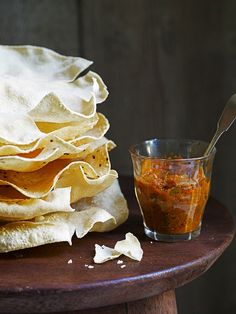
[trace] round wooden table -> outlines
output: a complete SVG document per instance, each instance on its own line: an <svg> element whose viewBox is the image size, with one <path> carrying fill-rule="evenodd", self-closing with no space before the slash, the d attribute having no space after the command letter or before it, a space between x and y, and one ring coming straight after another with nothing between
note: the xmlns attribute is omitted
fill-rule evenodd
<svg viewBox="0 0 236 314"><path fill-rule="evenodd" d="M213 199L209 200L204 217L201 235L196 239L187 242L169 243L160 243L152 241L144 235L140 213L134 196L132 178L121 178L120 181L122 189L128 201L130 212L130 216L127 222L112 232L106 233L92 233L80 240L74 238L72 247L65 243L53 244L17 252L0 255L0 313L43 313L52 312L75 313L118 313L149 314L153 313L172 314L177 312L174 289L191 281L205 272L225 250L232 240L234 235L234 227L233 220L227 209ZM94 247L95 243L102 244L113 247L116 241L123 239L126 232L131 232L139 238L144 252L143 260L139 263L122 256L124 268L115 260L99 265L93 265ZM89 269L85 264L95 266ZM71 259L73 263L67 263Z"/></svg>

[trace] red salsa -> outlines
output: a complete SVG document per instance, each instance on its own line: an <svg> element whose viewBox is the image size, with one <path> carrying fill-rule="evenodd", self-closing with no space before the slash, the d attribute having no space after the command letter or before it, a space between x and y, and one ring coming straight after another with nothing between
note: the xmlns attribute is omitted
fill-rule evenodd
<svg viewBox="0 0 236 314"><path fill-rule="evenodd" d="M142 164L141 175L135 177L135 188L137 196L143 215L146 226L153 231L164 234L182 234L197 230L200 225L203 213L208 197L210 185L210 180L205 177L203 169L201 165L195 163L195 166L176 162L175 169L171 169L169 159L165 160L144 160Z"/></svg>

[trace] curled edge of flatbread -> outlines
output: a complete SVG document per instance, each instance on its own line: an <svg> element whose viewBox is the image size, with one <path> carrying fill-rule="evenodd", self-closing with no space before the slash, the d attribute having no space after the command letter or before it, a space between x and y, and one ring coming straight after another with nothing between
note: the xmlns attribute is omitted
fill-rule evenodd
<svg viewBox="0 0 236 314"><path fill-rule="evenodd" d="M76 212L63 212L53 213L37 217L33 220L8 223L0 226L0 253L4 253L8 252L42 245L57 242L61 242L65 241L71 244L71 240L74 232L78 238L82 238L89 232L95 231L97 232L108 231L115 228L126 220L128 216L128 210L127 205L119 186L117 179L109 188L100 193L100 199L97 194L97 198L101 201L96 200L93 204L94 197L91 198L87 198L87 208L84 203L80 208L76 203ZM113 202L107 202L107 201L112 190L113 192ZM111 213L113 213L116 212L115 218Z"/></svg>
<svg viewBox="0 0 236 314"><path fill-rule="evenodd" d="M59 188L52 191L45 197L41 199L33 199L29 198L21 199L6 199L0 200L0 221L6 221L8 222L13 221L30 220L36 217L45 215L52 212L73 212L74 210L70 204L70 196L71 190L70 186L65 188Z"/></svg>

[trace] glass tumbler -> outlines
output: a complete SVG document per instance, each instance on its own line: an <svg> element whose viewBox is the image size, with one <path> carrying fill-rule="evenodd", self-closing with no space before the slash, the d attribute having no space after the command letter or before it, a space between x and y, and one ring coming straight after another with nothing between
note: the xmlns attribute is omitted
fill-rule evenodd
<svg viewBox="0 0 236 314"><path fill-rule="evenodd" d="M131 146L129 149L133 163L135 190L136 197L143 217L144 230L146 235L154 240L172 242L182 240L190 240L200 234L202 218L209 195L213 162L216 149L214 149L210 155L204 156L208 143L196 140L153 139Z"/></svg>

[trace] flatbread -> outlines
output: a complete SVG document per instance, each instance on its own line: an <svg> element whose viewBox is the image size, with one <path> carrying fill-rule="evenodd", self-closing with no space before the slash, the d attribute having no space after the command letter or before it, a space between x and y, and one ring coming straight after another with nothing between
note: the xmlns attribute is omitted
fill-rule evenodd
<svg viewBox="0 0 236 314"><path fill-rule="evenodd" d="M128 232L125 236L125 239L117 242L114 248L115 250L128 257L135 260L139 261L141 260L143 255L143 251L141 247L140 243L137 238L132 233Z"/></svg>
<svg viewBox="0 0 236 314"><path fill-rule="evenodd" d="M108 152L109 146L113 142L109 142L98 148L91 154L85 157L83 161L74 161L70 159L59 159L52 162L37 171L29 172L21 172L0 170L0 184L11 186L21 193L28 197L35 198L41 198L46 196L53 188L60 187L66 187L71 186L71 200L72 202L84 197L90 197L100 192L112 184L117 177L118 176L116 171L111 169Z"/></svg>
<svg viewBox="0 0 236 314"><path fill-rule="evenodd" d="M61 213L56 214L49 214L44 222L24 221L14 222L4 225L0 226L0 253L5 253L11 251L33 247L50 243L67 241L71 245L71 239L74 233L74 226L68 223L67 214Z"/></svg>
<svg viewBox="0 0 236 314"><path fill-rule="evenodd" d="M43 148L50 144L56 137L69 142L75 140L75 141L80 140L81 136L86 136L86 132L93 128L97 129L96 128L96 124L100 123L99 115L96 114L95 116L88 120L80 123L73 123L75 122L69 123L58 124L48 123L39 123L39 125L36 124L40 132L43 132L43 136L37 140L32 143L24 145L14 144L15 143L10 144L6 144L0 143L0 156L14 155L18 154L34 152L35 150ZM18 132L19 127L24 131L24 123L22 123L17 126L18 127L14 126L15 129L14 132ZM23 137L25 132L21 131L17 134L18 138L20 133ZM9 132L12 134L13 125ZM104 124L104 135L106 129ZM106 123L106 124L109 129L109 123ZM29 133L31 131L26 129ZM97 133L96 129L94 133ZM14 136L11 137L14 138Z"/></svg>
<svg viewBox="0 0 236 314"><path fill-rule="evenodd" d="M91 71L83 72L90 66L91 62L82 58L66 57L44 48L29 46L0 46L0 252L7 252L55 242L66 241L70 243L74 232L79 239L92 231L101 232L111 230L126 220L128 215L127 204L116 180L118 176L116 171L112 170L108 152L116 145L105 137L109 124L108 120L101 114L97 113L97 105L105 100L108 95L107 87L98 74Z"/></svg>
<svg viewBox="0 0 236 314"><path fill-rule="evenodd" d="M13 144L18 145L23 144L27 144L31 143L44 136L45 134L40 131L37 127L34 121L27 115L19 113L18 114L14 113L5 113L1 112L0 115L0 142L6 144Z"/></svg>
<svg viewBox="0 0 236 314"><path fill-rule="evenodd" d="M115 246L114 249L108 247L104 245L101 246L97 244L95 244L95 254L94 259L93 259L95 263L103 263L107 261L112 260L121 256L122 255L124 255L132 259L137 261L141 261L143 255L143 251L140 244L139 240L131 233L130 232L125 234L125 240L118 241Z"/></svg>
<svg viewBox="0 0 236 314"><path fill-rule="evenodd" d="M104 225L109 226L108 231L111 225L115 228L124 219L120 217L120 220L116 220L106 209L111 205L105 204L107 190L105 190L100 194L104 194L104 197L100 198L104 200L103 206L99 207L89 207L86 209L69 213L55 213L37 217L30 221L21 221L5 224L0 227L0 253L3 253L16 250L57 242L66 241L71 244L71 239L74 233L76 233L77 237L81 238L87 234L88 232L104 230ZM115 190L119 198L121 192L118 184L114 183L116 187ZM94 202L89 200L88 205ZM116 202L112 206L116 208ZM118 207L116 211L120 211ZM128 211L127 206L125 211Z"/></svg>
<svg viewBox="0 0 236 314"><path fill-rule="evenodd" d="M8 46L0 45L0 76L12 77L31 80L46 81L55 81L70 82L74 81L76 77L90 66L92 62L82 58L65 56L47 48L31 46L30 45L22 46Z"/></svg>
<svg viewBox="0 0 236 314"><path fill-rule="evenodd" d="M91 118L96 112L96 104L104 101L107 97L108 93L105 85L98 75L94 76L93 72L88 72L87 74L79 78L75 81L71 83L67 83L55 81L49 82L40 82L33 80L27 80L11 77L8 78L0 77L0 112L12 114L20 113L23 114L29 114L34 121L52 122L59 123L75 121L80 121L83 119Z"/></svg>
<svg viewBox="0 0 236 314"><path fill-rule="evenodd" d="M120 189L119 185L118 180L115 180L114 183L102 192L98 194L91 198L82 198L72 206L78 211L83 211L90 208L101 208L105 209L108 213L112 215L116 221L116 227L126 221L128 217L128 206L126 201ZM99 226L93 229L93 231L102 232L109 231L114 229L114 225L112 221L108 221Z"/></svg>
<svg viewBox="0 0 236 314"><path fill-rule="evenodd" d="M56 189L48 194L45 198L41 199L25 199L19 200L13 199L15 198L0 201L0 220L9 221L29 220L35 217L44 215L53 212L73 212L74 210L70 205L70 195L71 187Z"/></svg>
<svg viewBox="0 0 236 314"><path fill-rule="evenodd" d="M109 126L104 116L100 114L99 116L100 118L98 122L94 127L94 128L80 137L74 140L67 142L55 136L51 136L49 141L47 145L42 149L37 148L33 151L24 151L17 155L4 156L0 156L0 170L8 170L20 172L32 172L42 168L49 163L55 160L60 158L67 159L78 159L83 160L86 156L99 147L105 144L105 143L109 143L109 150L115 146L112 142L102 137L106 132ZM18 150L19 152L19 147L15 146Z"/></svg>
<svg viewBox="0 0 236 314"><path fill-rule="evenodd" d="M94 263L100 264L117 258L120 257L121 253L117 251L112 248L108 247L104 245L101 246L97 244L95 244L95 255L93 259L94 261Z"/></svg>

